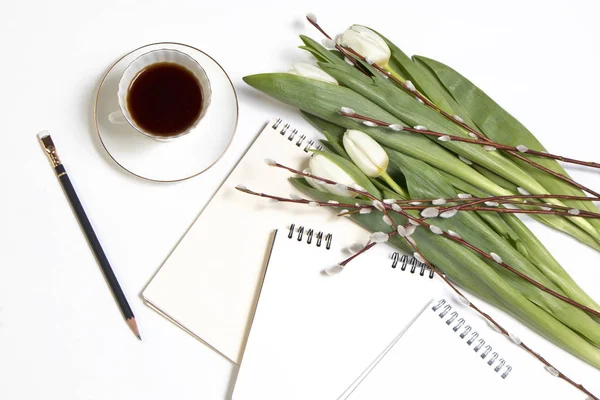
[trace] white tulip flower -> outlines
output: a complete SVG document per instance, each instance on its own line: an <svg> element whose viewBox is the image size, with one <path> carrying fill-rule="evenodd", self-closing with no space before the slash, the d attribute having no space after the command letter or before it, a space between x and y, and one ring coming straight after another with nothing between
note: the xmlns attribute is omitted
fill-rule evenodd
<svg viewBox="0 0 600 400"><path fill-rule="evenodd" d="M292 67L287 73L296 75L324 82L333 84L338 85L337 80L332 77L317 66L307 63L294 63Z"/></svg>
<svg viewBox="0 0 600 400"><path fill-rule="evenodd" d="M389 158L386 152L376 141L366 134L357 130L347 130L343 136L343 144L346 151L356 166L366 175L370 177L379 177L386 171L389 162Z"/></svg>
<svg viewBox="0 0 600 400"><path fill-rule="evenodd" d="M391 56L391 52L389 47L385 41L377 34L368 28L358 25L353 25L336 38L337 44L351 49L365 58L368 62L376 64L381 67L386 67Z"/></svg>
<svg viewBox="0 0 600 400"><path fill-rule="evenodd" d="M353 162L364 174L370 177L382 177L390 186L394 191L404 197L408 197L408 195L386 172L389 162L389 158L384 149L380 146L378 142L362 131L348 129L343 136L343 145L346 151Z"/></svg>
<svg viewBox="0 0 600 400"><path fill-rule="evenodd" d="M394 191L404 197L408 197L408 194L390 177L386 171L390 160L384 149L370 136L363 132L352 129L348 129L342 138L342 142L346 151L356 166L366 175L372 178L382 177L390 186Z"/></svg>
<svg viewBox="0 0 600 400"><path fill-rule="evenodd" d="M314 154L309 161L309 168L313 175L316 176L334 181L338 183L338 185L333 185L327 184L321 185L323 189L335 195L346 197L356 197L357 193L348 190L344 187L352 187L355 185L355 181L340 167L326 157L320 154Z"/></svg>
<svg viewBox="0 0 600 400"><path fill-rule="evenodd" d="M324 183L315 179L309 177L305 177L306 181L315 189L320 191L324 191ZM310 169L305 169L303 172L307 174L313 175Z"/></svg>

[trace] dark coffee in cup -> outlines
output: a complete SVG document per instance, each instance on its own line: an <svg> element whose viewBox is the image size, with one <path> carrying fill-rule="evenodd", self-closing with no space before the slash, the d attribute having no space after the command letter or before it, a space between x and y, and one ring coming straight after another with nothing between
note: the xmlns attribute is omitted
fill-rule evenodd
<svg viewBox="0 0 600 400"><path fill-rule="evenodd" d="M179 135L189 129L199 118L203 108L203 97L201 84L193 73L185 67L176 63L160 62L149 65L140 71L131 82L127 94L127 106L132 120L144 131L153 135L166 138Z"/></svg>

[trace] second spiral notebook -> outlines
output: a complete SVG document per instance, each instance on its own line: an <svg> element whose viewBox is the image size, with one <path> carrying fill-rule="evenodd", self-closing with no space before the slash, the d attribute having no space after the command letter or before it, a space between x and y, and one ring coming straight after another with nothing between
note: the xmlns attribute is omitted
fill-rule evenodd
<svg viewBox="0 0 600 400"><path fill-rule="evenodd" d="M548 373L540 362L493 329L481 318L468 307L455 300L457 296L446 288L405 331L389 345L368 374L350 390L348 400L391 400L400 399L423 400L436 399L487 400L530 399L557 400L582 399L578 390Z"/></svg>
<svg viewBox="0 0 600 400"><path fill-rule="evenodd" d="M323 269L333 266L350 255L346 247L351 244L343 231L321 231L308 226L293 224L277 231L253 323L233 394L233 400L260 400L298 399L325 400L340 399L358 383L385 348L423 309L439 288L439 281L431 279L425 266L411 258L390 258L394 250L386 244L378 245L353 261L339 274L328 276L322 273Z"/></svg>

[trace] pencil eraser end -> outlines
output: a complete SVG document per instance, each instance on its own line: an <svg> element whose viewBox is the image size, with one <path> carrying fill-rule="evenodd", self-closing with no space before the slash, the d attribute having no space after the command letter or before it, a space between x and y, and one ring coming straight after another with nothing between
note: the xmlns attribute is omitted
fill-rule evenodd
<svg viewBox="0 0 600 400"><path fill-rule="evenodd" d="M38 139L42 139L47 136L50 136L50 133L46 130L42 131L37 134Z"/></svg>

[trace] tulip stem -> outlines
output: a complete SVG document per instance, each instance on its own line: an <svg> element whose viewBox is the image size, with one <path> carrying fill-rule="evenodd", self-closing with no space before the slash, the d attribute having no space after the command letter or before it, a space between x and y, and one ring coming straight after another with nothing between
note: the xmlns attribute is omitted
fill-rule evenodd
<svg viewBox="0 0 600 400"><path fill-rule="evenodd" d="M384 180L391 188L391 189L399 195L405 198L409 198L410 197L408 193L393 180L386 171L383 171L381 175L381 176Z"/></svg>

